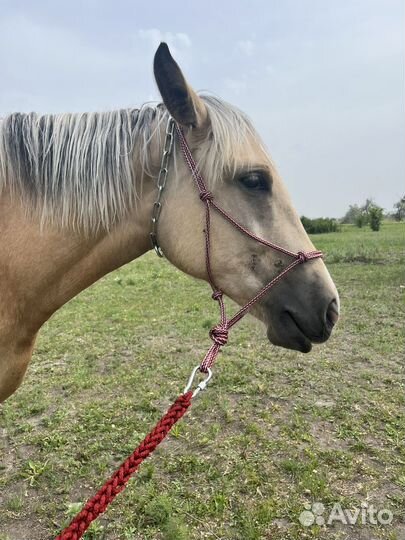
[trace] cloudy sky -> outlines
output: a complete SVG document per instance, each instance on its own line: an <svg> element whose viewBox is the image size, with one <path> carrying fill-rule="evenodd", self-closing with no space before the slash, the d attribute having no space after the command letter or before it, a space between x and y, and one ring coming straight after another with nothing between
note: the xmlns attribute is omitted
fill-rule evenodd
<svg viewBox="0 0 405 540"><path fill-rule="evenodd" d="M405 2L400 0L207 0L203 2L126 0L12 1L0 0L0 117L12 111L52 112L98 110L134 106L159 98L152 75L153 52L160 41L167 41L193 86L199 90L208 90L242 108L253 120L286 182L299 212L311 216L342 216L350 203L361 203L369 196L388 210L405 193L405 84L404 80Z"/></svg>

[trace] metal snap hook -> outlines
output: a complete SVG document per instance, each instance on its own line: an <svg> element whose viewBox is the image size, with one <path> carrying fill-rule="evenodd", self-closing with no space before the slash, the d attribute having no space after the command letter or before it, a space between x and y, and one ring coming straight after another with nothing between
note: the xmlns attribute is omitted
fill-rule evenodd
<svg viewBox="0 0 405 540"><path fill-rule="evenodd" d="M201 391L205 389L213 374L211 369L209 367L207 370L207 377L202 381L198 384L192 395L193 398ZM183 393L187 393L191 388L196 374L200 367L200 365L197 365L193 370L190 376L186 386Z"/></svg>

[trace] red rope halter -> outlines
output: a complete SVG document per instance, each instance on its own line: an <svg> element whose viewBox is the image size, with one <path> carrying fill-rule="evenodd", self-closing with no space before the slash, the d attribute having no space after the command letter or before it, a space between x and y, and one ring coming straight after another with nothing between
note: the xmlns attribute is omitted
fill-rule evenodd
<svg viewBox="0 0 405 540"><path fill-rule="evenodd" d="M189 148L182 129L175 123L177 134L179 138L181 151L190 170L198 190L201 201L205 204L205 254L207 275L213 291L212 298L218 302L220 310L220 323L211 329L210 334L213 344L207 353L200 366L200 371L205 372L213 365L221 347L227 343L228 332L249 310L255 304L268 293L271 288L296 266L310 260L322 257L322 252L318 251L305 252L301 251L296 253L259 237L241 225L227 212L215 202L213 194L208 189ZM268 283L249 301L230 319L227 318L223 298L223 293L215 284L212 272L210 256L211 246L211 236L210 232L211 220L211 207L243 234L265 246L289 256L293 259L283 270Z"/></svg>
<svg viewBox="0 0 405 540"><path fill-rule="evenodd" d="M213 342L200 365L195 368L183 394L179 396L166 413L142 442L103 486L94 497L88 500L81 512L73 519L69 526L58 535L55 540L79 540L92 522L100 515L120 492L124 490L131 475L135 473L142 461L146 459L162 441L176 422L183 416L192 403L192 399L199 391L204 389L212 375L211 368L222 346L227 343L229 330L248 312L250 308L268 293L271 288L295 267L310 260L322 257L322 253L318 251L302 252L295 253L257 236L241 225L214 201L214 196L208 189L193 157L182 130L179 126L175 124L176 131L180 142L180 148L198 189L200 198L205 205L205 254L207 275L213 291L212 298L218 302L220 311L220 322L210 330L209 334ZM242 233L259 243L291 257L292 261L276 276L268 283L230 319L227 318L223 297L223 293L215 284L212 272L210 256L211 240L210 232L212 207ZM197 370L208 374L207 378L199 384L193 393L190 389ZM157 240L156 227L157 217L154 223L152 242L156 250L160 250ZM161 203L159 198L159 213ZM169 124L175 121L170 119Z"/></svg>

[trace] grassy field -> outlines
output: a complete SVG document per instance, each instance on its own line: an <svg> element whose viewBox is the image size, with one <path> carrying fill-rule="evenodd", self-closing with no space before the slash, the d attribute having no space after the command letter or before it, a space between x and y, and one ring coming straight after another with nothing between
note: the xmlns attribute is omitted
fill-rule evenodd
<svg viewBox="0 0 405 540"><path fill-rule="evenodd" d="M217 363L214 381L167 440L84 538L118 540L184 540L189 539L290 540L297 539L405 540L405 473L404 318L405 277L404 272L405 224L385 224L378 233L346 226L341 233L314 236L315 245L326 252L330 270L339 290L342 304L342 318L331 340L307 356L269 346L263 328L251 318L236 328ZM99 281L57 313L42 330L29 372L21 389L0 408L0 540L41 540L53 538L83 502L129 454L181 390L193 366L197 364L210 343L206 332L217 320L216 306L210 299L207 286L187 277L150 254ZM336 502L351 511L365 504L392 511L394 517L391 525L345 524L302 526L298 518L303 510L315 501L325 504L327 514Z"/></svg>

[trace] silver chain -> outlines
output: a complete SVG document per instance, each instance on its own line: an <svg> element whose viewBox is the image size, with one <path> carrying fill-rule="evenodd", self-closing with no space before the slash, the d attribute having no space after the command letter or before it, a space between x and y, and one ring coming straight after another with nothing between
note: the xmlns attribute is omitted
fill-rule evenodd
<svg viewBox="0 0 405 540"><path fill-rule="evenodd" d="M159 257L163 257L164 255L162 250L158 243L157 234L158 223L162 206L162 196L166 183L168 174L170 158L173 150L175 122L172 117L169 117L168 122L166 127L164 147L161 162L160 169L157 181L157 187L158 191L157 198L153 205L151 221L152 222L150 236L153 248Z"/></svg>

